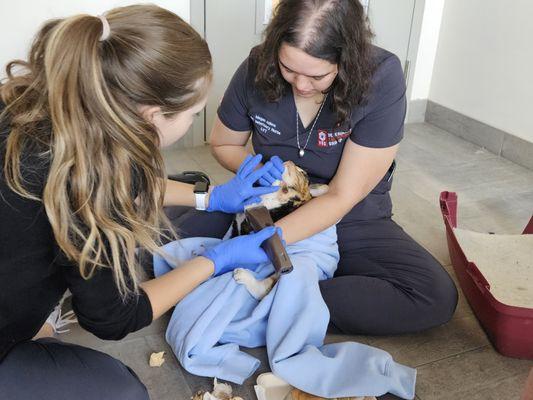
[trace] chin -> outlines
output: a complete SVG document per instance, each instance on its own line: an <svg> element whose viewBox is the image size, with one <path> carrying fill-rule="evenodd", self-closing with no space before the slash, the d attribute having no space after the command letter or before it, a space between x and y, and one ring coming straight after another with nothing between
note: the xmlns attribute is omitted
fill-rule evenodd
<svg viewBox="0 0 533 400"><path fill-rule="evenodd" d="M160 148L166 148L173 145L174 144L181 140L185 134L181 134L181 135L173 137L160 137Z"/></svg>

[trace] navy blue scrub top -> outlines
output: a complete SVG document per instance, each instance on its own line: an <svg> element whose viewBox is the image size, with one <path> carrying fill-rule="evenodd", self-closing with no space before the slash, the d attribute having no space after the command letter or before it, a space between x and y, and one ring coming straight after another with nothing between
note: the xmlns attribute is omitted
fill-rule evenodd
<svg viewBox="0 0 533 400"><path fill-rule="evenodd" d="M266 160L277 154L282 160L291 160L308 172L311 182L328 183L336 173L345 143L348 139L364 147L383 148L392 146L400 142L403 136L403 129L406 109L405 86L403 71L399 60L394 54L377 47L373 47L376 66L365 104L354 108L348 121L342 124L337 124L336 114L332 109L332 93L327 96L326 101L307 144L304 157L300 158L296 138L296 107L292 91L288 89L278 102L268 102L254 85L255 72L249 57L244 61L235 73L225 93L218 110L218 115L223 124L228 128L235 131L252 132L252 142L255 153L263 155ZM391 208L389 192L391 180L391 169L368 197L352 210L352 217L359 219L390 217ZM311 128L313 121L305 129L298 118L300 147L304 146Z"/></svg>

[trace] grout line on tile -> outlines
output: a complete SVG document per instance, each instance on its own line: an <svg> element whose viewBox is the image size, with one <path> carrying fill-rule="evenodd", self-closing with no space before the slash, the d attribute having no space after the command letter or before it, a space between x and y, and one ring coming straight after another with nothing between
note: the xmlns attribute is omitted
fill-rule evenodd
<svg viewBox="0 0 533 400"><path fill-rule="evenodd" d="M444 360L449 359L455 357L459 355L463 355L486 347L492 348L492 344L488 344L484 345L473 348L460 352L448 355L448 356L438 359L433 360L419 365L416 365L415 368L420 368L424 366L443 361Z"/></svg>

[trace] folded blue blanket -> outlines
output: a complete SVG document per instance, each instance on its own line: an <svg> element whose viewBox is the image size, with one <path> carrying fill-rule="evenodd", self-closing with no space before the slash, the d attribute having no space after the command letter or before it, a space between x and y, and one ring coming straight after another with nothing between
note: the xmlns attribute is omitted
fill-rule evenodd
<svg viewBox="0 0 533 400"><path fill-rule="evenodd" d="M234 282L232 272L207 280L177 304L166 332L166 339L183 367L192 374L217 378L241 384L260 366L257 359L239 350L239 345L250 348L266 346L272 372L292 385L306 392L323 397L376 396L389 392L406 399L414 398L416 370L395 362L387 352L356 342L323 344L329 320L329 312L321 296L318 281L332 277L339 259L336 230L332 227L312 237L286 247L295 268L291 273L283 275L268 295L259 302L250 295L245 287ZM182 262L202 254L206 249L218 243L220 239L204 238L189 238L170 243L163 247L169 261L154 255L154 268L156 277L166 273ZM273 273L274 267L270 263L259 266L255 273L261 280Z"/></svg>

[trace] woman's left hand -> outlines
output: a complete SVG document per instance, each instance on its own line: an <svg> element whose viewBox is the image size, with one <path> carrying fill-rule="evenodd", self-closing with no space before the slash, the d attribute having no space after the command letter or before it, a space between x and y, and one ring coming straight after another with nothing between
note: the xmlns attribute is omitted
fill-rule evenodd
<svg viewBox="0 0 533 400"><path fill-rule="evenodd" d="M214 265L214 277L233 270L238 267L254 270L262 263L268 262L269 258L261 246L263 242L272 236L277 233L281 239L282 235L281 229L274 226L269 226L258 232L247 234L249 235L238 236L228 240L223 241L206 251L203 256L211 260Z"/></svg>
<svg viewBox="0 0 533 400"><path fill-rule="evenodd" d="M207 211L220 211L228 213L236 213L244 211L244 206L253 203L257 203L261 201L259 196L277 191L280 188L276 186L262 187L253 187L254 183L263 177L275 167L270 161L256 171L256 167L261 163L262 155L253 156L249 155L243 162L239 168L235 177L223 185L215 186L209 196Z"/></svg>

